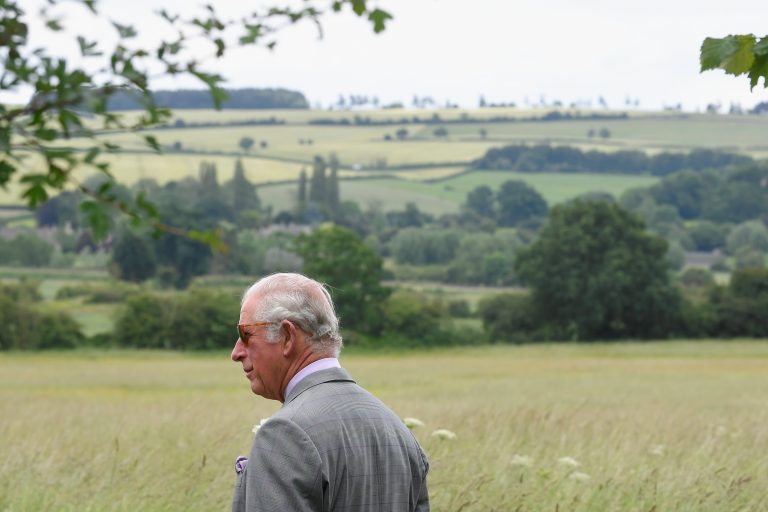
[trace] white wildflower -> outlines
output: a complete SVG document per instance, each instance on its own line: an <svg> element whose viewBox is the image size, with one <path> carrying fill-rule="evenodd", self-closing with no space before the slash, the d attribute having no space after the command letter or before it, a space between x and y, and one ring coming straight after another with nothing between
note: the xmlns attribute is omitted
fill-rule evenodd
<svg viewBox="0 0 768 512"><path fill-rule="evenodd" d="M581 466L582 465L578 461L571 457L562 457L558 459L558 464L565 467L572 468L576 468Z"/></svg>
<svg viewBox="0 0 768 512"><path fill-rule="evenodd" d="M268 418L262 418L259 424L255 424L252 429L252 431L255 435L261 427L270 419Z"/></svg>
<svg viewBox="0 0 768 512"><path fill-rule="evenodd" d="M516 466L520 466L529 467L533 464L533 458L529 456L523 455L515 454L510 461L510 465Z"/></svg>
<svg viewBox="0 0 768 512"><path fill-rule="evenodd" d="M664 455L665 451L665 446L660 444L651 447L649 453L655 456L656 456L660 457Z"/></svg>
<svg viewBox="0 0 768 512"><path fill-rule="evenodd" d="M411 417L407 417L403 419L404 424L410 429L418 428L423 427L425 426L424 422L416 418Z"/></svg>
<svg viewBox="0 0 768 512"><path fill-rule="evenodd" d="M577 471L572 473L571 473L568 478L572 480L581 481L587 481L591 479L591 476L587 474L582 472Z"/></svg>
<svg viewBox="0 0 768 512"><path fill-rule="evenodd" d="M452 440L456 439L456 434L450 430L444 429L439 429L432 432L431 436L439 439L443 439Z"/></svg>

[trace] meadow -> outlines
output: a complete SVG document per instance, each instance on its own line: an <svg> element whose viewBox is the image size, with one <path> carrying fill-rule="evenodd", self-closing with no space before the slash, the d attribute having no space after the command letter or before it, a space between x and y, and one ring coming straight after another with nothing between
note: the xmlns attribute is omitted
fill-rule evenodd
<svg viewBox="0 0 768 512"><path fill-rule="evenodd" d="M341 360L360 383L385 401L399 416L419 418L426 426L413 430L431 459L429 483L433 511L538 511L763 510L768 472L761 449L768 441L765 424L768 419L768 345L764 342L691 342L571 345L502 346L406 353L362 353L349 350ZM237 455L249 452L253 425L274 412L280 404L252 396L240 370L224 353L104 352L0 355L0 511L227 510L234 480L232 464ZM429 434L440 427L455 432L454 440L436 438Z"/></svg>
<svg viewBox="0 0 768 512"><path fill-rule="evenodd" d="M651 186L659 180L655 177L643 176L593 174L522 173L507 171L474 171L429 182L412 180L379 178L360 180L346 180L340 182L340 192L342 200L351 200L356 202L364 209L371 205L378 204L392 209L403 208L410 202L417 204L422 211L438 215L458 212L469 191L483 184L497 190L503 181L520 180L535 188L551 206L572 199L588 192L607 192L618 198L627 189ZM298 185L289 183L262 186L258 190L264 203L272 206L276 211L295 200Z"/></svg>

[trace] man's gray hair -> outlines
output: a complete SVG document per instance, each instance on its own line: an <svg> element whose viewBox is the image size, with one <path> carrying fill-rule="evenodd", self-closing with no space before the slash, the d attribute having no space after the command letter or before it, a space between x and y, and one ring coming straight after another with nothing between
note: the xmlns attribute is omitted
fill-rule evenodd
<svg viewBox="0 0 768 512"><path fill-rule="evenodd" d="M339 320L335 312L331 296L324 285L303 275L294 273L278 273L264 277L252 285L245 293L242 300L243 305L252 295L259 295L258 305L253 314L253 321L276 322L267 328L267 340L273 343L278 341L280 330L280 321L289 320L306 333L313 352L320 354L328 354L338 358L343 342L339 330Z"/></svg>

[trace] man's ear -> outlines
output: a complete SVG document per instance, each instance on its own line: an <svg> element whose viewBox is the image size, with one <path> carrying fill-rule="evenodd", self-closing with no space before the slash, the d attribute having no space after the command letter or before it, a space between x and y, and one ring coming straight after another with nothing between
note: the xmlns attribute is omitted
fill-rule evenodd
<svg viewBox="0 0 768 512"><path fill-rule="evenodd" d="M296 349L298 338L298 333L295 325L290 320L283 320L281 324L282 346L282 352L283 356L290 356Z"/></svg>

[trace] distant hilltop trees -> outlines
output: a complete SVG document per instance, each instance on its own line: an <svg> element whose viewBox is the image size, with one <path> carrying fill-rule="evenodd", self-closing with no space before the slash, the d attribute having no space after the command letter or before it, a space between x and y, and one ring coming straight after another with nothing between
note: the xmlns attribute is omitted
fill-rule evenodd
<svg viewBox="0 0 768 512"><path fill-rule="evenodd" d="M246 88L242 89L226 89L228 97L222 103L222 108L229 109L309 109L309 104L305 96L301 92L284 89L268 89ZM175 109L210 109L214 107L209 90L160 90L153 93L157 106ZM133 110L142 108L135 95L131 90L117 93L109 99L109 110Z"/></svg>

